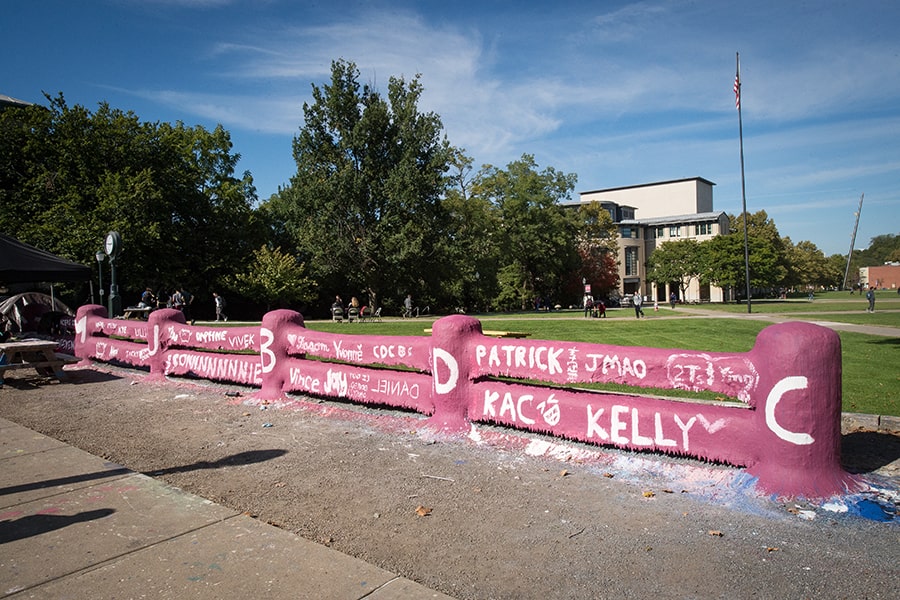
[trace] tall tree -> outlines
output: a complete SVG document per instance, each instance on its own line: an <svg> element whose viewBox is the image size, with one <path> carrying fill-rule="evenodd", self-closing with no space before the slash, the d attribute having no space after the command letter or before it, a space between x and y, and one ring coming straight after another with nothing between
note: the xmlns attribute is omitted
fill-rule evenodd
<svg viewBox="0 0 900 600"><path fill-rule="evenodd" d="M543 298L547 301L558 300L562 292L565 277L578 268L579 260L577 245L578 224L575 213L560 206L559 201L570 198L577 178L575 174L563 174L550 166L539 172L533 155L524 154L521 159L508 164L505 171L489 165L482 168L473 187L475 193L497 207L501 221L499 233L503 255L498 302L503 308L528 308L536 298Z"/></svg>
<svg viewBox="0 0 900 600"><path fill-rule="evenodd" d="M443 260L435 251L443 228L442 198L451 149L443 135L442 123L435 113L419 113L417 104L423 91L418 75L409 82L401 78L390 77L386 101L372 86L360 85L356 64L342 60L333 62L330 84L312 87L313 104L304 104L304 124L292 145L297 169L288 187L279 191L267 210L282 218L296 248L322 285L322 299L338 291L365 292L372 307L380 304L382 295L402 297L408 292L421 295L438 286Z"/></svg>
<svg viewBox="0 0 900 600"><path fill-rule="evenodd" d="M779 235L776 226L764 210L748 215L748 235L750 278L751 287L755 289L772 289L782 286L787 275L787 255L782 238ZM700 280L722 287L729 287L734 289L739 297L744 296L745 267L744 254L743 215L736 217L730 214L730 233L715 237L702 243L704 249L705 265Z"/></svg>
<svg viewBox="0 0 900 600"><path fill-rule="evenodd" d="M455 150L451 162L452 166L447 176L448 186L443 203L447 221L447 232L440 242L444 247L442 254L447 257L447 267L441 287L442 294L438 301L445 305L463 311L482 310L489 308L498 292L497 278L501 251L499 238L496 234L500 227L500 215L488 199L471 193L474 182L472 171L472 159L459 150Z"/></svg>
<svg viewBox="0 0 900 600"><path fill-rule="evenodd" d="M832 265L827 261L823 252L813 243L809 241L802 241L793 246L790 238L784 238L783 243L787 253L788 261L788 271L785 281L786 286L808 289L820 288L825 286L840 285L839 279L835 284L838 274L834 271Z"/></svg>
<svg viewBox="0 0 900 600"><path fill-rule="evenodd" d="M233 154L229 133L220 127L211 132L201 127L143 122L133 113L114 109L102 102L95 113L79 106L68 107L62 94L55 98L47 96L48 108L35 106L0 111L0 155L11 159L0 167L0 229L16 233L21 239L85 264L95 264L94 257L108 231L117 230L123 238L123 253L117 264L123 299L149 285L170 287L180 283L198 292L216 285L248 256L259 239L251 208L256 198L249 173L237 180L233 172L239 155Z"/></svg>

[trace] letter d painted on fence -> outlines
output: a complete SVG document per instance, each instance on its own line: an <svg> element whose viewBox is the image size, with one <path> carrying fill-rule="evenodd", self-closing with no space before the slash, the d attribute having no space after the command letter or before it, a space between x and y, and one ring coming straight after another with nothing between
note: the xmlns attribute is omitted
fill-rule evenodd
<svg viewBox="0 0 900 600"><path fill-rule="evenodd" d="M445 432L456 432L465 431L468 427L468 403L471 396L470 353L474 351L475 341L481 337L481 325L478 320L462 315L452 315L438 320L432 326L432 369L434 414L427 420L430 426Z"/></svg>

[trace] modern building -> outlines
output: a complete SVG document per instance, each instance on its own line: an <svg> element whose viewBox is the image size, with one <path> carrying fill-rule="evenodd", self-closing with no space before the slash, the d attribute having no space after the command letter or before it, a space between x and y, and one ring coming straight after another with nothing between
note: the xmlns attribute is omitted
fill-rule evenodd
<svg viewBox="0 0 900 600"><path fill-rule="evenodd" d="M628 296L638 291L649 301L667 302L673 292L680 302L720 302L724 300L723 289L702 284L694 278L683 294L677 281L658 285L646 280L646 261L655 249L668 241L686 239L706 240L729 231L729 219L725 213L713 211L713 182L699 177L691 178L583 192L579 194L580 200L571 206L596 202L609 213L618 228L620 295Z"/></svg>

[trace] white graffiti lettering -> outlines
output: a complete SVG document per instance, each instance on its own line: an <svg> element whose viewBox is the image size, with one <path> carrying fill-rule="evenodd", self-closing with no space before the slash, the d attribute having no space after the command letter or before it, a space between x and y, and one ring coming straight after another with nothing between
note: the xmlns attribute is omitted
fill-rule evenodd
<svg viewBox="0 0 900 600"><path fill-rule="evenodd" d="M343 348L343 341L333 341L333 345L335 357L341 360L363 362L363 353L362 346L360 343L355 349Z"/></svg>
<svg viewBox="0 0 900 600"><path fill-rule="evenodd" d="M759 375L753 363L746 359L737 357L713 357L703 353L697 354L673 354L667 360L667 378L674 388L695 391L709 390L718 386L735 391L737 398L745 403L750 401L750 394L758 385Z"/></svg>
<svg viewBox="0 0 900 600"><path fill-rule="evenodd" d="M688 433L689 431L696 421L696 416L689 419L687 423L684 423L679 416L675 413L674 418L678 427L682 430L682 442L684 450L687 451L689 450L689 438Z"/></svg>
<svg viewBox="0 0 900 600"><path fill-rule="evenodd" d="M552 392L548 398L535 405L535 398L533 394L522 394L515 398L511 392L504 392L501 399L500 392L486 390L484 395L483 416L494 418L506 418L515 423L520 422L525 425L532 425L536 423L536 419L528 414L528 412L539 414L548 425L553 426L558 425L560 418L560 412L559 403ZM533 410L526 411L525 406L533 407ZM496 404L499 400L499 410Z"/></svg>
<svg viewBox="0 0 900 600"><path fill-rule="evenodd" d="M207 330L205 331L197 331L195 334L195 338L198 343L221 342L225 342L226 340L227 330Z"/></svg>
<svg viewBox="0 0 900 600"><path fill-rule="evenodd" d="M766 423L770 430L783 440L796 445L808 445L814 443L814 439L810 434L790 431L779 424L775 415L775 410L785 393L792 391L806 389L808 385L808 379L802 375L782 378L772 389L768 395L765 408Z"/></svg>
<svg viewBox="0 0 900 600"><path fill-rule="evenodd" d="M374 392L396 397L397 396L405 396L414 399L419 399L419 384L414 384L410 385L404 381L392 381L385 379L379 379L376 384L373 390Z"/></svg>
<svg viewBox="0 0 900 600"><path fill-rule="evenodd" d="M561 414L558 401L555 396L552 392L547 400L538 404L537 409L541 411L545 422L550 426L554 426L558 424L560 420Z"/></svg>
<svg viewBox="0 0 900 600"><path fill-rule="evenodd" d="M574 382L578 380L578 372L579 374L577 355L579 351L575 348L570 348L568 352L567 369L567 381Z"/></svg>
<svg viewBox="0 0 900 600"><path fill-rule="evenodd" d="M166 374L174 373L179 369L184 369L210 379L214 379L261 385L263 369L261 363L254 363L244 360L237 360L231 357L205 353L188 354L184 353L172 352L167 355L165 369Z"/></svg>
<svg viewBox="0 0 900 600"><path fill-rule="evenodd" d="M606 412L605 408L598 408L596 413L590 404L587 407L587 437L622 445L631 445L645 447L655 446L661 448L678 446L676 440L666 437L663 425L662 413L654 413L653 426L653 436L641 434L639 427L641 421L639 409L618 404L610 407L609 420L601 425L601 420ZM685 423L678 414L673 414L674 425L681 431L682 450L686 451L690 449L689 431L699 419L709 433L715 433L727 423L723 418L711 423L700 414L693 416Z"/></svg>
<svg viewBox="0 0 900 600"><path fill-rule="evenodd" d="M459 368L458 363L452 354L441 348L433 348L433 375L434 389L436 394L445 394L449 393L455 389L459 378ZM448 367L448 375L446 381L441 381L439 375L439 361Z"/></svg>
<svg viewBox="0 0 900 600"><path fill-rule="evenodd" d="M385 345L375 345L372 350L375 358L381 360L392 358L405 358L412 355L412 346L394 345Z"/></svg>
<svg viewBox="0 0 900 600"><path fill-rule="evenodd" d="M274 333L270 330L266 328L260 328L260 335L261 340L260 349L260 356L263 373L269 373L273 371L276 365L277 359L275 353L271 350L271 346L274 340Z"/></svg>
<svg viewBox="0 0 900 600"><path fill-rule="evenodd" d="M559 360L565 349L552 347L536 346L496 345L489 346L478 344L475 353L477 365L482 366L484 360L489 367L498 367L538 369L552 375L564 373Z"/></svg>
<svg viewBox="0 0 900 600"><path fill-rule="evenodd" d="M340 371L329 369L326 374L326 378L323 389L326 394L338 396L347 396L348 386L347 376Z"/></svg>
<svg viewBox="0 0 900 600"><path fill-rule="evenodd" d="M232 349L237 349L252 348L254 345L255 334L251 333L240 334L242 335L231 336L228 338L228 342ZM263 331L270 331L262 328L260 332L261 340Z"/></svg>
<svg viewBox="0 0 900 600"><path fill-rule="evenodd" d="M289 370L289 380L292 386L296 386L302 390L314 393L319 393L321 390L321 383L319 379L313 376L303 374L300 369L292 366Z"/></svg>
<svg viewBox="0 0 900 600"><path fill-rule="evenodd" d="M307 341L305 337L299 337L294 344L295 349L302 351L302 352L317 355L327 354L329 347L326 343L317 341Z"/></svg>
<svg viewBox="0 0 900 600"><path fill-rule="evenodd" d="M626 356L620 360L619 355L596 354L587 354L588 358L592 359L591 363L585 365L585 369L589 372L595 372L599 369L604 376L611 372L620 378L625 379L629 378L644 379L647 374L647 367L645 362L641 359L632 359Z"/></svg>

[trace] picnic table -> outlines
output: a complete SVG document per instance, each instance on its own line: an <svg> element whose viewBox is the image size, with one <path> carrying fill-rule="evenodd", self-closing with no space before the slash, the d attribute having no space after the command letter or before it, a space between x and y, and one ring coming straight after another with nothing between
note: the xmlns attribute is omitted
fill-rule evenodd
<svg viewBox="0 0 900 600"><path fill-rule="evenodd" d="M27 339L23 340L0 343L0 386L3 386L3 376L7 370L24 369L34 369L39 375L51 377L61 380L64 376L63 365L78 362L75 357L56 353L57 342L50 340Z"/></svg>

